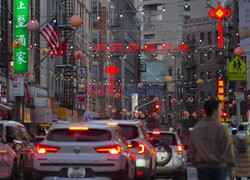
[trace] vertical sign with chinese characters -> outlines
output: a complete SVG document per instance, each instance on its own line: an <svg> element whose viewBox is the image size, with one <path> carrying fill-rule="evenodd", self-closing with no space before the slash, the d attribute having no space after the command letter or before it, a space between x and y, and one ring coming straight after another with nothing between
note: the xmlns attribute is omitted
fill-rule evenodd
<svg viewBox="0 0 250 180"><path fill-rule="evenodd" d="M28 57L29 37L29 32L27 28L27 24L29 20L29 0L15 0L14 3L14 39L16 40L20 40L22 44L23 45L19 48L14 50L14 72L17 73L27 73L28 71Z"/></svg>
<svg viewBox="0 0 250 180"><path fill-rule="evenodd" d="M220 102L220 104L222 108L222 113L225 113L225 104L224 100L225 94L225 80L223 79L218 79L218 87L217 85L218 91L218 99Z"/></svg>

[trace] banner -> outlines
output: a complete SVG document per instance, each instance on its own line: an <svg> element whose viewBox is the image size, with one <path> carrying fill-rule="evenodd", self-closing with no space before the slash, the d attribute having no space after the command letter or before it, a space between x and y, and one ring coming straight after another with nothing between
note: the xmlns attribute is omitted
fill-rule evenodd
<svg viewBox="0 0 250 180"><path fill-rule="evenodd" d="M14 40L20 40L22 44L20 48L15 48L14 51L14 72L17 73L27 73L28 71L28 57L29 51L28 53L29 43L29 32L27 28L27 26L29 19L29 0L15 0L14 3Z"/></svg>

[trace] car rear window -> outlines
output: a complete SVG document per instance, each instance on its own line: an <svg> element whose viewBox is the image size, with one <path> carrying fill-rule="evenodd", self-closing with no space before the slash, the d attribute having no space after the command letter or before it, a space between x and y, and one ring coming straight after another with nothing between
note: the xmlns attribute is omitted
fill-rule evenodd
<svg viewBox="0 0 250 180"><path fill-rule="evenodd" d="M109 131L105 130L94 129L82 130L78 130L60 129L55 129L57 130L53 130L48 133L47 140L61 142L98 142L111 140L111 134Z"/></svg>
<svg viewBox="0 0 250 180"><path fill-rule="evenodd" d="M138 128L136 126L128 125L123 125L119 124L120 128L121 128L126 139L129 140L135 139L139 137Z"/></svg>
<svg viewBox="0 0 250 180"><path fill-rule="evenodd" d="M177 145L177 143L176 136L173 134L167 133L163 133L155 135L151 133L149 134L150 138L151 140L151 138L160 140L161 142L167 145Z"/></svg>

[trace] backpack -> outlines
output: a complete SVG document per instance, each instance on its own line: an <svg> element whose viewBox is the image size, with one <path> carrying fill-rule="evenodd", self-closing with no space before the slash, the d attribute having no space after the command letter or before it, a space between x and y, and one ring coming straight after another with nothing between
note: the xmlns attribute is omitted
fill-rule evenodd
<svg viewBox="0 0 250 180"><path fill-rule="evenodd" d="M243 153L247 152L248 147L247 144L246 140L243 140L238 138L239 140L237 147L237 149L239 153Z"/></svg>

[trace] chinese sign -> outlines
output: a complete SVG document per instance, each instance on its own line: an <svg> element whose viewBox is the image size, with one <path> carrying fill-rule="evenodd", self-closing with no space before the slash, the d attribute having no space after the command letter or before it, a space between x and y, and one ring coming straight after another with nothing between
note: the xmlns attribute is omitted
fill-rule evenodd
<svg viewBox="0 0 250 180"><path fill-rule="evenodd" d="M228 75L229 81L246 81L247 77L246 68L246 64L242 59L240 56L235 56L230 62L228 66Z"/></svg>
<svg viewBox="0 0 250 180"><path fill-rule="evenodd" d="M24 78L22 77L15 77L13 81L13 96L24 96Z"/></svg>
<svg viewBox="0 0 250 180"><path fill-rule="evenodd" d="M223 79L218 79L217 85L219 86L217 86L218 90L217 88L218 92L218 99L220 102L220 104L222 108L222 112L225 113L225 104L224 100L225 94L225 80Z"/></svg>
<svg viewBox="0 0 250 180"><path fill-rule="evenodd" d="M77 87L78 85L77 90L77 104L86 104L87 102L86 94L87 92L87 68L85 67L78 67L77 70Z"/></svg>
<svg viewBox="0 0 250 180"><path fill-rule="evenodd" d="M218 47L223 47L223 32L222 19L225 17L229 17L231 15L231 11L228 9L224 9L221 7L221 3L218 3L218 5L217 9L212 9L209 11L209 15L210 17L218 19L218 37L219 35L218 43Z"/></svg>
<svg viewBox="0 0 250 180"><path fill-rule="evenodd" d="M102 52L106 53L110 52L110 53L114 52L119 53L141 53L139 52L148 53L156 53L160 51L161 52L169 53L170 52L179 52L187 54L185 53L191 52L191 51L188 44L182 43L178 44L176 47L171 43L167 43L169 42L163 44L159 44L159 45L155 43L153 44L143 44L143 49L140 48L141 45L140 44L132 43L127 46L124 45L119 43L111 43L109 47L108 46L106 43L99 43L94 45L94 47L93 51L98 52Z"/></svg>
<svg viewBox="0 0 250 180"><path fill-rule="evenodd" d="M119 69L114 67L112 63L111 66L111 67L105 69L105 72L109 74L110 74L111 78L110 76L110 92L113 92L114 86L114 74L118 73L119 71Z"/></svg>
<svg viewBox="0 0 250 180"><path fill-rule="evenodd" d="M20 40L22 44L23 45L19 48L14 50L14 72L17 73L27 73L28 71L28 57L29 37L29 32L27 28L27 24L29 20L29 0L15 0L14 3L14 39L16 40Z"/></svg>

